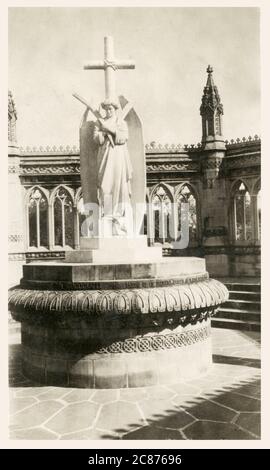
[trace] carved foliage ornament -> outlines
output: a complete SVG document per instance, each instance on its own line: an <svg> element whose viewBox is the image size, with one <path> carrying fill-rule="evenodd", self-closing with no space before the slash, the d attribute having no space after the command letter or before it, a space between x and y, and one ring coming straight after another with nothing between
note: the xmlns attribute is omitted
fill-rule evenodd
<svg viewBox="0 0 270 470"><path fill-rule="evenodd" d="M204 160L203 159L202 165L203 169L214 169L218 170L220 167L222 163L223 158L209 158Z"/></svg>
<svg viewBox="0 0 270 470"><path fill-rule="evenodd" d="M45 165L41 166L31 165L33 166L22 166L21 172L26 175L29 174L61 174L79 174L80 172L80 168L79 164L72 164L68 165L61 165L49 166Z"/></svg>
<svg viewBox="0 0 270 470"><path fill-rule="evenodd" d="M212 115L213 111L217 111L219 114L223 114L223 106L220 101L220 97L216 86L210 87L206 86L204 89L204 93L202 99L202 103L200 109L200 114L203 115Z"/></svg>
<svg viewBox="0 0 270 470"><path fill-rule="evenodd" d="M182 171L199 170L199 163L193 162L187 161L189 162L177 163L150 163L152 164L147 163L147 171L150 172L171 171Z"/></svg>
<svg viewBox="0 0 270 470"><path fill-rule="evenodd" d="M9 296L9 307L11 311L28 312L39 312L40 314L48 312L58 314L69 312L73 315L77 313L85 313L90 315L97 314L115 313L124 314L136 313L140 314L176 312L183 312L203 308L216 307L228 299L228 292L225 286L218 281L210 279L209 281L200 282L188 285L177 285L170 287L146 289L130 289L106 291L52 291L17 289L11 290Z"/></svg>

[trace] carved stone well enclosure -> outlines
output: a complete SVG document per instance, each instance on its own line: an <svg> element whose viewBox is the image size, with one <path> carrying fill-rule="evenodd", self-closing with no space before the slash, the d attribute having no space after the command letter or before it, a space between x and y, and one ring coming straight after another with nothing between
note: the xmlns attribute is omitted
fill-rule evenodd
<svg viewBox="0 0 270 470"><path fill-rule="evenodd" d="M107 265L51 263L32 263L24 266L24 276L19 287L10 290L9 307L13 316L22 326L22 362L25 375L41 383L76 387L109 388L136 387L177 382L182 379L195 377L208 371L212 361L210 317L214 315L220 304L227 300L228 294L226 287L218 281L210 279L205 269L205 260L197 258L163 258L160 262Z"/></svg>

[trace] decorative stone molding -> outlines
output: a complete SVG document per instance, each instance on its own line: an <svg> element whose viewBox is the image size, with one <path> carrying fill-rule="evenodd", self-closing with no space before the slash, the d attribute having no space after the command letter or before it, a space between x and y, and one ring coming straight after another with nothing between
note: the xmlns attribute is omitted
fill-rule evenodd
<svg viewBox="0 0 270 470"><path fill-rule="evenodd" d="M8 173L10 174L14 174L19 173L20 169L19 165L8 165Z"/></svg>
<svg viewBox="0 0 270 470"><path fill-rule="evenodd" d="M19 173L23 176L50 175L79 175L80 171L80 163L73 163L60 165L58 164L52 165L51 163L46 165L30 165L26 163L23 163L20 168L14 165L9 165L9 173ZM195 161L185 159L185 160L178 162L146 162L146 168L148 173L175 172L175 171L184 172L200 172L200 165L199 161ZM249 170L246 168L251 166L255 167L260 165L260 154L255 155L238 155L230 157L225 157L224 162L226 170L235 170L241 168L248 174ZM219 170L222 163L222 159L205 159L202 163L202 170L208 170L210 169ZM212 181L205 183L205 187L212 187Z"/></svg>
<svg viewBox="0 0 270 470"><path fill-rule="evenodd" d="M207 158L202 161L202 166L203 170L213 169L218 171L222 163L223 159L221 158Z"/></svg>
<svg viewBox="0 0 270 470"><path fill-rule="evenodd" d="M185 250L185 256L188 251L189 256L200 256L211 255L224 254L229 256L240 255L257 255L257 256L261 254L261 247L258 245L248 246L243 246L231 245L227 246L209 246L193 248L194 252L192 254L191 250ZM183 255L183 250L176 250L172 248L163 249L163 253L167 256L179 256Z"/></svg>
<svg viewBox="0 0 270 470"><path fill-rule="evenodd" d="M236 146L240 146L257 143L260 143L261 141L260 137L257 135L256 135L253 137L250 136L246 138L245 137L234 139L229 140L225 140L226 149L227 148L236 147Z"/></svg>
<svg viewBox="0 0 270 470"><path fill-rule="evenodd" d="M162 252L164 257L165 256L176 256L183 256L183 254L184 252L185 256L202 257L203 257L203 247L199 246L196 246L192 247L187 247L187 248L183 250L179 250L169 247L163 247Z"/></svg>
<svg viewBox="0 0 270 470"><path fill-rule="evenodd" d="M255 154L251 155L244 155L232 157L226 159L226 167L227 169L240 168L249 166L260 165L261 161L261 158L259 154Z"/></svg>
<svg viewBox="0 0 270 470"><path fill-rule="evenodd" d="M261 247L257 245L255 246L234 246L232 247L232 251L234 255L260 255L261 253Z"/></svg>
<svg viewBox="0 0 270 470"><path fill-rule="evenodd" d="M53 259L57 258L62 259L65 257L65 252L63 251L54 251L38 252L32 251L34 252L27 252L26 251L25 256L27 260L40 259Z"/></svg>
<svg viewBox="0 0 270 470"><path fill-rule="evenodd" d="M208 238L213 237L222 236L226 236L228 233L228 231L226 227L224 226L219 226L217 227L209 228L205 228L203 234L203 235Z"/></svg>
<svg viewBox="0 0 270 470"><path fill-rule="evenodd" d="M221 168L223 160L223 157L214 157L208 156L203 159L201 163L201 167L203 172L203 187L206 189L211 189L215 186L216 180L221 173Z"/></svg>
<svg viewBox="0 0 270 470"><path fill-rule="evenodd" d="M21 165L21 175L43 175L50 174L48 175L73 174L80 174L80 165L73 163L69 165L54 165L56 166L48 165ZM189 171L199 171L199 162L185 161L186 162L172 163L147 163L147 172L160 172Z"/></svg>
<svg viewBox="0 0 270 470"><path fill-rule="evenodd" d="M259 246L228 246L224 247L220 246L207 246L209 247L204 247L203 252L204 250L204 255L208 255L225 254L229 256L233 256L238 255L242 256L249 255L260 255L261 251L261 247Z"/></svg>
<svg viewBox="0 0 270 470"><path fill-rule="evenodd" d="M72 163L68 165L58 165L52 166L51 164L49 165L25 165L21 166L21 174L24 175L38 175L42 174L46 175L71 174L79 174L80 172L80 166L81 165Z"/></svg>
<svg viewBox="0 0 270 470"><path fill-rule="evenodd" d="M42 147L44 146L34 147L27 146L25 147L20 147L21 156L36 155L79 155L80 153L79 147L75 145L72 146L50 146ZM182 153L188 151L197 151L203 148L201 143L193 144L171 144L167 143L163 144L155 142L153 142L145 145L145 150L147 154L168 153ZM253 137L249 136L248 138L243 137L242 139L237 138L237 139L226 140L225 143L227 148L257 143L261 142L260 136L256 135Z"/></svg>
<svg viewBox="0 0 270 470"><path fill-rule="evenodd" d="M180 143L178 144L171 144L165 143L167 144L162 144L154 142L145 145L145 149L147 153L154 153L158 152L159 153L164 152L168 153L166 152L176 153L183 152L183 147Z"/></svg>
<svg viewBox="0 0 270 470"><path fill-rule="evenodd" d="M145 145L145 150L147 154L151 154L170 153L183 153L187 151L196 151L201 149L202 147L201 143L193 144L190 145L186 144L185 145L179 144L161 144L159 143L153 142Z"/></svg>
<svg viewBox="0 0 270 470"><path fill-rule="evenodd" d="M25 147L20 147L21 156L36 155L79 155L80 153L79 147L75 146L64 146L56 147L58 146L34 147L27 146ZM202 148L201 143L193 144L184 144L186 145L178 144L172 144L166 143L164 144L154 142L145 145L145 150L147 154L156 153L182 153L188 151L198 150Z"/></svg>
<svg viewBox="0 0 270 470"><path fill-rule="evenodd" d="M199 163L189 161L185 163L184 162L178 163L147 163L147 172L164 172L185 171L199 171Z"/></svg>
<svg viewBox="0 0 270 470"><path fill-rule="evenodd" d="M115 313L120 314L143 314L176 312L181 313L204 309L215 308L228 299L228 292L225 286L218 281L210 279L209 281L199 282L194 284L182 285L175 285L171 287L162 287L154 289L145 289L101 291L53 291L18 289L11 290L9 294L9 307L10 311L19 313L20 322L26 317L28 321L35 322L37 318L43 316L46 320L46 314L53 314L56 320L62 318L64 313L67 322L70 315L73 317L81 313L85 314L88 316L103 315Z"/></svg>
<svg viewBox="0 0 270 470"><path fill-rule="evenodd" d="M23 241L23 236L19 234L12 234L8 236L8 241L12 243L17 243Z"/></svg>
<svg viewBox="0 0 270 470"><path fill-rule="evenodd" d="M20 148L21 154L22 156L29 155L78 155L80 154L79 147L75 145L71 146L73 147L67 146L62 146L56 147L58 146L34 147L36 146L32 147L29 146Z"/></svg>
<svg viewBox="0 0 270 470"><path fill-rule="evenodd" d="M25 253L9 253L8 258L9 261L24 261L26 257L25 258Z"/></svg>
<svg viewBox="0 0 270 470"><path fill-rule="evenodd" d="M151 335L127 339L123 341L118 341L111 344L107 347L104 347L96 351L97 354L117 354L126 353L149 352L154 351L176 349L180 347L187 346L206 339L211 336L211 329L210 324L197 329L180 333L175 333L164 335Z"/></svg>
<svg viewBox="0 0 270 470"><path fill-rule="evenodd" d="M106 329L106 338L90 326L84 325L80 330L72 329L65 330L66 335L61 327L50 328L22 323L22 368L25 375L41 383L78 387L97 388L119 388L136 387L174 383L206 373L212 362L210 318L197 325L193 325L168 332L164 329L150 333L143 332L136 335L133 329L134 337L130 337L130 329Z"/></svg>
<svg viewBox="0 0 270 470"><path fill-rule="evenodd" d="M123 289L144 289L164 287L170 287L174 285L186 285L201 282L208 281L209 277L208 273L203 274L192 275L172 280L173 279L140 279L104 281L86 281L82 282L56 281L48 281L44 282L40 281L24 279L21 280L21 287L27 289L58 290L62 291L67 290L108 290L112 289L116 290Z"/></svg>

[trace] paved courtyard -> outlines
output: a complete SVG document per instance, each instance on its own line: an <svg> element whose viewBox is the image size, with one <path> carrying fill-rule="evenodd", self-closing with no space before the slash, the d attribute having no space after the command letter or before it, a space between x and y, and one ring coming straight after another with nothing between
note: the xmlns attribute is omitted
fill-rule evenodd
<svg viewBox="0 0 270 470"><path fill-rule="evenodd" d="M213 328L213 366L209 373L199 378L167 386L149 387L133 389L105 390L80 389L45 386L29 381L22 375L20 357L20 333L10 334L10 439L113 439L135 440L154 439L201 439L242 439L260 439L260 333Z"/></svg>

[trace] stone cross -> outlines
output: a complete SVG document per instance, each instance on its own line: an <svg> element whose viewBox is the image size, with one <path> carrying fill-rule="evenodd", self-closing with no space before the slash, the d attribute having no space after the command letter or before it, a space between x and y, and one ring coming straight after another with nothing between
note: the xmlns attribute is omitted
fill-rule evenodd
<svg viewBox="0 0 270 470"><path fill-rule="evenodd" d="M105 99L116 99L115 73L117 69L134 69L135 65L133 61L123 60L116 60L114 56L113 38L109 36L104 38L104 61L91 61L84 65L84 70L104 70L105 74Z"/></svg>

